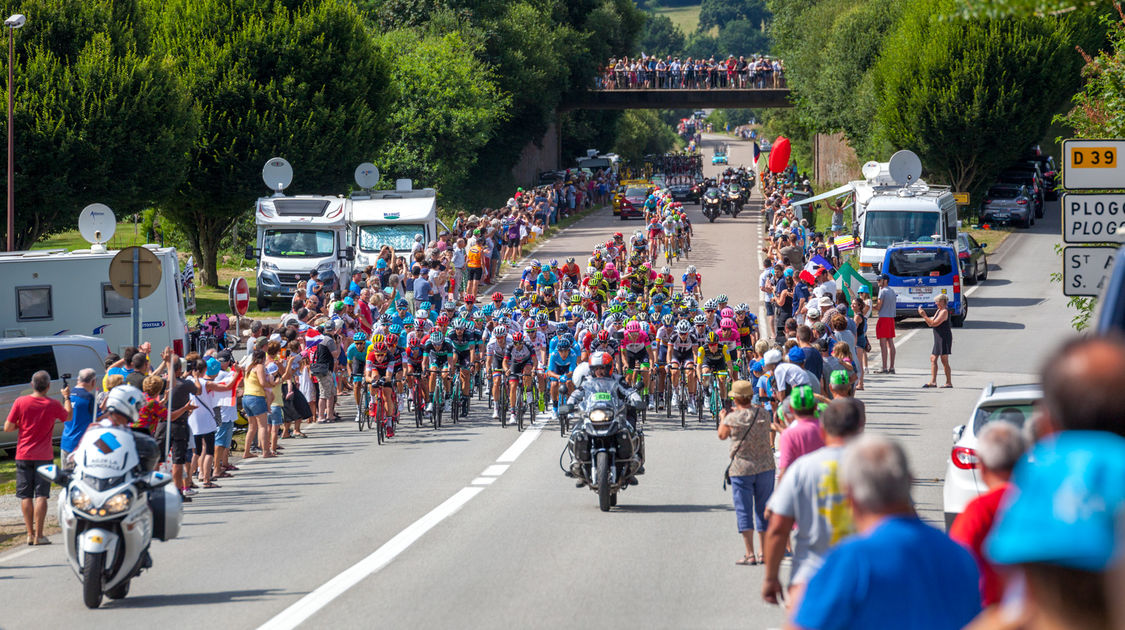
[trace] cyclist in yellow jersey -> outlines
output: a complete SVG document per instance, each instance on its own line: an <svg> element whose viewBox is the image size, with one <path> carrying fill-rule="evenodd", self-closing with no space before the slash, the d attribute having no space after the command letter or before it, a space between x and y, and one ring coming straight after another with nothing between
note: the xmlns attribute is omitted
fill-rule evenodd
<svg viewBox="0 0 1125 630"><path fill-rule="evenodd" d="M732 363L731 357L726 347L714 331L707 333L706 342L700 345L697 351L696 360L697 377L704 383L704 376L716 373L719 380L720 396L722 400L726 400L726 376Z"/></svg>

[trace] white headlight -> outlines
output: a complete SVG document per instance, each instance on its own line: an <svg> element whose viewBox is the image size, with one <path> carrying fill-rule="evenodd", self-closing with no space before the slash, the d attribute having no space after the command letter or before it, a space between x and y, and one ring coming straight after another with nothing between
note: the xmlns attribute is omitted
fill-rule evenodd
<svg viewBox="0 0 1125 630"><path fill-rule="evenodd" d="M131 495L127 492L121 492L108 499L103 506L108 513L118 513L129 509L131 502Z"/></svg>
<svg viewBox="0 0 1125 630"><path fill-rule="evenodd" d="M90 508L92 501L88 495L78 487L73 487L70 492L70 501L72 506L81 511L86 511Z"/></svg>
<svg viewBox="0 0 1125 630"><path fill-rule="evenodd" d="M605 422L610 418L606 411L599 409L591 412L589 418L591 422L598 423Z"/></svg>

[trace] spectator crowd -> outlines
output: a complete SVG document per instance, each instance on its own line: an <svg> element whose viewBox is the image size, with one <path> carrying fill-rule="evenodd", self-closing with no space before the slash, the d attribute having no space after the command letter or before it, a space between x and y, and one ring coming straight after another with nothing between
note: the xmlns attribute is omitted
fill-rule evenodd
<svg viewBox="0 0 1125 630"><path fill-rule="evenodd" d="M598 69L596 76L596 89L603 90L636 89L713 89L786 88L784 66L780 59L755 54L749 57L731 55L726 58L700 58L646 55L642 53L638 58L612 58L603 66Z"/></svg>

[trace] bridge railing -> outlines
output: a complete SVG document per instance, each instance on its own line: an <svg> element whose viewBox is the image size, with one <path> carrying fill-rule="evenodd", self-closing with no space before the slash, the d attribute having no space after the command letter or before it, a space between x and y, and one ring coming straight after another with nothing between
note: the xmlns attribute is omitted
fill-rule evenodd
<svg viewBox="0 0 1125 630"><path fill-rule="evenodd" d="M778 60L766 59L767 63L750 62L742 68L728 68L720 63L687 64L676 60L664 63L665 67L653 66L647 59L633 60L614 60L599 69L595 77L593 90L701 90L724 89L787 89L784 67Z"/></svg>

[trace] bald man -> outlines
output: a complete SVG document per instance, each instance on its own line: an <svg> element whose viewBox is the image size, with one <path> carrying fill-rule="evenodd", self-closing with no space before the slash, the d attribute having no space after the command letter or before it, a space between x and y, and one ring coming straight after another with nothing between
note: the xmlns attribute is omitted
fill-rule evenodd
<svg viewBox="0 0 1125 630"><path fill-rule="evenodd" d="M1106 431L1125 436L1125 369L1125 341L1119 336L1078 338L1065 343L1052 359L1048 360L1041 372L1041 378L1044 394L1042 405L1045 424L1055 431L1075 430Z"/></svg>

